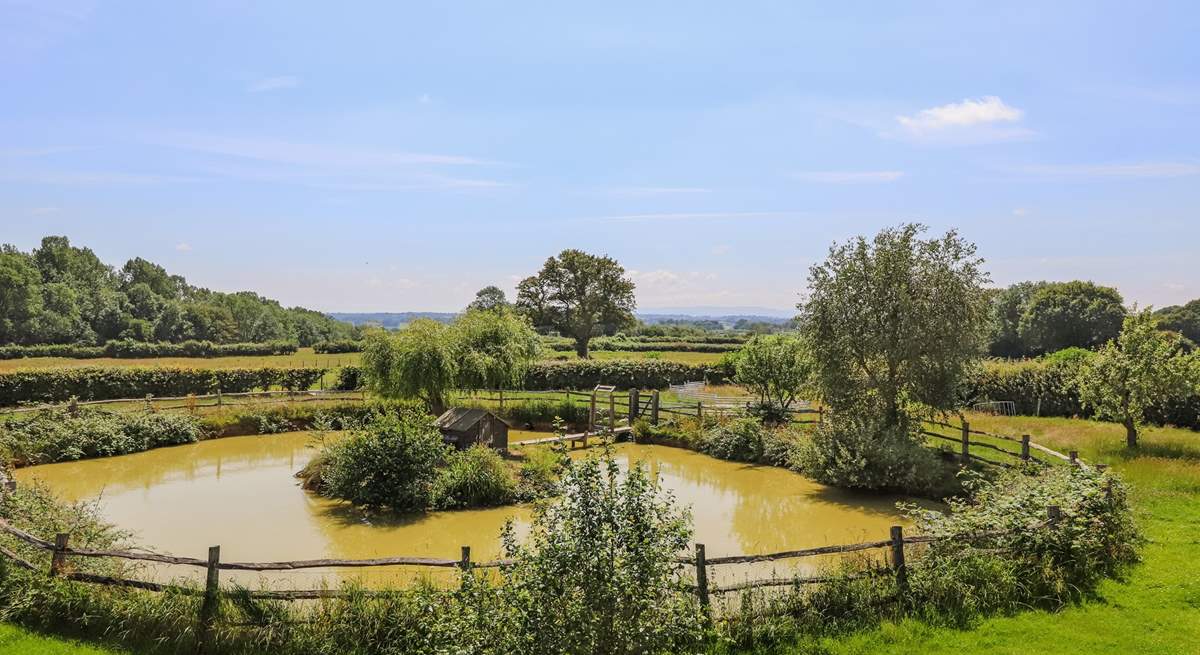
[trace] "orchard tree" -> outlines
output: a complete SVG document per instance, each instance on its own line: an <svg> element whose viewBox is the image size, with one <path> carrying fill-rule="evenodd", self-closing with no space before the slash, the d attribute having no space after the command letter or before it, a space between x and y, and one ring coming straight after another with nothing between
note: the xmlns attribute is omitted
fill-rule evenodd
<svg viewBox="0 0 1200 655"><path fill-rule="evenodd" d="M1078 371L1075 382L1083 405L1094 410L1098 416L1120 422L1126 429L1127 446L1134 449L1138 444L1139 429L1144 420L1146 410L1151 406L1186 394L1200 384L1197 378L1200 367L1197 356L1186 356L1181 336L1161 331L1158 319L1148 310L1129 316L1125 319L1119 336L1106 344L1093 356L1086 359Z"/></svg>
<svg viewBox="0 0 1200 655"><path fill-rule="evenodd" d="M594 256L579 250L569 249L547 260L538 274L525 279L518 286L517 306L538 328L552 328L574 339L576 353L582 358L587 358L589 341L599 326L614 330L636 323L632 313L635 307L634 283L625 276L625 270L612 258L605 256Z"/></svg>
<svg viewBox="0 0 1200 655"><path fill-rule="evenodd" d="M1115 289L1083 281L1045 283L1031 293L1027 301L1019 325L1020 339L1030 354L1044 354L1070 347L1096 348L1119 335L1126 312L1121 294Z"/></svg>
<svg viewBox="0 0 1200 655"><path fill-rule="evenodd" d="M475 298L467 307L468 310L479 310L498 311L510 306L505 293L499 287L492 285L485 287L477 292Z"/></svg>
<svg viewBox="0 0 1200 655"><path fill-rule="evenodd" d="M952 231L939 238L923 240L924 225L907 224L882 231L869 241L862 237L832 246L825 261L811 268L809 300L801 304L801 327L811 345L820 395L836 410L876 415L884 429L906 424L910 408L920 406L944 411L956 406L956 391L970 364L980 356L988 324L988 308L983 285L989 281L975 247Z"/></svg>
<svg viewBox="0 0 1200 655"><path fill-rule="evenodd" d="M734 381L758 396L759 411L766 417L778 420L784 420L792 404L801 394L810 391L814 370L814 363L807 345L800 336L794 334L757 335L746 343L734 357L735 374Z"/></svg>

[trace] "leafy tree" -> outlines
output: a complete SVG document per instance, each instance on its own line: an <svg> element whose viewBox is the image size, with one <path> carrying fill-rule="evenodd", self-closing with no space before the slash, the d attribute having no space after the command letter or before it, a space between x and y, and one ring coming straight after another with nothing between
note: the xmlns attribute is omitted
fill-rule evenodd
<svg viewBox="0 0 1200 655"><path fill-rule="evenodd" d="M504 291L494 285L490 285L478 291L474 299L467 307L468 310L481 310L496 311L510 306Z"/></svg>
<svg viewBox="0 0 1200 655"><path fill-rule="evenodd" d="M515 387L521 383L528 367L538 356L540 345L538 336L524 317L501 305L490 310L470 309L452 324L454 344L458 352L457 387L464 389L498 389Z"/></svg>
<svg viewBox="0 0 1200 655"><path fill-rule="evenodd" d="M28 342L32 329L32 324L42 312L41 275L29 256L6 246L0 253L0 343Z"/></svg>
<svg viewBox="0 0 1200 655"><path fill-rule="evenodd" d="M574 339L576 352L582 358L588 357L588 344L595 331L602 326L614 332L622 327L636 325L633 313L635 303L633 282L625 277L625 270L613 258L594 256L579 250L569 249L547 260L538 274L522 281L518 286L517 306L539 327L551 327Z"/></svg>
<svg viewBox="0 0 1200 655"><path fill-rule="evenodd" d="M801 337L791 334L755 336L747 342L734 358L736 374L734 380L757 395L760 409L765 416L778 419L785 419L787 410L801 393L810 390L814 372L814 364L807 345Z"/></svg>
<svg viewBox="0 0 1200 655"><path fill-rule="evenodd" d="M1030 354L1042 354L1070 347L1095 348L1119 335L1126 312L1121 294L1115 289L1083 281L1044 283L1030 295L1019 324L1020 339L1027 347Z"/></svg>
<svg viewBox="0 0 1200 655"><path fill-rule="evenodd" d="M1118 421L1125 427L1127 446L1131 448L1138 446L1138 434L1148 407L1185 394L1200 385L1197 375L1197 357L1184 355L1181 338L1177 334L1160 331L1158 319L1147 309L1125 318L1120 335L1107 343L1093 356L1083 361L1075 380L1082 403L1102 417Z"/></svg>
<svg viewBox="0 0 1200 655"><path fill-rule="evenodd" d="M1181 306L1171 306L1162 309L1155 313L1161 320L1160 324L1162 328L1177 332L1195 344L1200 344L1200 299L1195 299Z"/></svg>
<svg viewBox="0 0 1200 655"><path fill-rule="evenodd" d="M980 355L987 326L987 308L983 286L988 280L974 246L951 231L939 238L923 240L924 225L908 224L882 231L869 241L861 236L845 244L833 244L826 260L810 269L810 296L801 306L801 326L812 348L819 392L835 411L863 412L881 415L881 426L888 428L901 425L909 408L915 404L939 410L953 409L957 401L956 391L969 365Z"/></svg>
<svg viewBox="0 0 1200 655"><path fill-rule="evenodd" d="M1021 282L995 292L991 300L992 322L992 332L988 349L990 355L1001 357L1021 357L1029 354L1029 348L1022 338L1020 328L1021 320L1027 309L1031 298L1035 292L1046 286L1047 282Z"/></svg>
<svg viewBox="0 0 1200 655"><path fill-rule="evenodd" d="M450 327L428 319L419 319L409 324L407 328L394 334L375 329L366 335L361 364L367 388L385 398L420 399L433 414L440 414L445 411L448 395L458 380L458 363L457 348Z"/></svg>
<svg viewBox="0 0 1200 655"><path fill-rule="evenodd" d="M529 537L519 540L510 523L504 534L504 547L513 564L503 569L504 583L501 588L509 641L502 651L544 655L630 655L646 653L696 652L702 629L702 614L694 596L686 592L676 555L690 545L690 516L676 508L671 497L662 491L641 465L632 465L624 475L609 453L604 459L590 458L572 465L563 476L561 502L537 507Z"/></svg>

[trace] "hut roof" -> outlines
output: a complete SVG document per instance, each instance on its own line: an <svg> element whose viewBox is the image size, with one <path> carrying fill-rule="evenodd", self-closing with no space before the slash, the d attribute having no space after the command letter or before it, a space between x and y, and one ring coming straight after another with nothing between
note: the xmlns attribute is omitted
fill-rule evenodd
<svg viewBox="0 0 1200 655"><path fill-rule="evenodd" d="M485 418L492 414L486 410L475 408L451 408L444 413L433 423L437 428L454 431L464 431L469 429Z"/></svg>

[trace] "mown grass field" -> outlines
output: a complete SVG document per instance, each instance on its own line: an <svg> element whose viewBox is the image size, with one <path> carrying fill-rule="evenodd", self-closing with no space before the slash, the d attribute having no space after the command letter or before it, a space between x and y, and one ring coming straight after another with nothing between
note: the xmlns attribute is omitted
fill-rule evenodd
<svg viewBox="0 0 1200 655"><path fill-rule="evenodd" d="M1132 486L1131 497L1139 524L1148 539L1141 564L1131 570L1125 580L1104 582L1093 599L1057 612L1031 611L1009 616L987 618L968 629L932 626L918 621L883 624L875 630L798 644L786 652L843 655L886 653L922 655L985 653L992 655L1056 654L1121 655L1179 655L1200 653L1200 433L1172 428L1148 428L1142 448L1134 454L1123 449L1123 428L1113 424L1071 419L975 416L968 417L974 428L1005 434L1032 434L1035 440L1064 452L1077 449L1084 461L1108 463Z"/></svg>

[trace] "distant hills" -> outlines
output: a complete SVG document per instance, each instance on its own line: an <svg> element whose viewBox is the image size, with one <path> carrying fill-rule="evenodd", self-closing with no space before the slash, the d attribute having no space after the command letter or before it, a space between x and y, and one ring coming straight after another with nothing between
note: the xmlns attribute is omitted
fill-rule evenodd
<svg viewBox="0 0 1200 655"><path fill-rule="evenodd" d="M774 309L755 307L682 307L678 308L657 308L635 313L638 318L647 324L656 324L670 321L716 321L727 327L731 327L740 320L776 324L786 323L795 314ZM453 312L368 312L364 313L344 312L334 312L327 314L335 319L348 322L356 326L377 325L391 329L399 328L415 320L424 318L446 323L452 321L457 314Z"/></svg>

